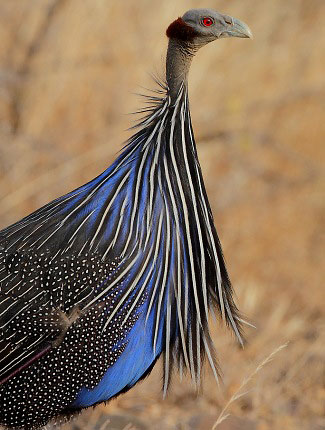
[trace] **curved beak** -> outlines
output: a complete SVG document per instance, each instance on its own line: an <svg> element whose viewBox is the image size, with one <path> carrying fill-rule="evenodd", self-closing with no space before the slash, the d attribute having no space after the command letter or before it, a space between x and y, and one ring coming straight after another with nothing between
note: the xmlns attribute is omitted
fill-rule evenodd
<svg viewBox="0 0 325 430"><path fill-rule="evenodd" d="M227 25L226 29L222 32L222 36L227 37L232 37L249 38L253 39L253 35L248 25L241 21L235 18L229 17L231 19L231 23L229 24L227 19Z"/></svg>

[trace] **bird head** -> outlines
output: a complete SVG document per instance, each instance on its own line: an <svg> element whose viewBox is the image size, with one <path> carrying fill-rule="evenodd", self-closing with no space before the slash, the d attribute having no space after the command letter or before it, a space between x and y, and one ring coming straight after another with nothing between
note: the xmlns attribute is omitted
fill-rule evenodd
<svg viewBox="0 0 325 430"><path fill-rule="evenodd" d="M177 39L181 41L191 43L198 47L202 46L217 39L229 37L252 38L252 33L248 26L239 20L227 15L222 14L210 9L191 9L184 14L181 18L179 18L170 25L167 30L167 36L171 39Z"/></svg>

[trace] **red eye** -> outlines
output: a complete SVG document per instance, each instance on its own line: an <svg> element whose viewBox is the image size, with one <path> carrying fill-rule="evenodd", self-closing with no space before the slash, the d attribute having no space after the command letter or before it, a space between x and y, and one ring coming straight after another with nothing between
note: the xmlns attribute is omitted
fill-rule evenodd
<svg viewBox="0 0 325 430"><path fill-rule="evenodd" d="M202 22L204 26L208 27L213 25L214 24L214 20L213 22L212 18L206 17L204 18L203 18Z"/></svg>

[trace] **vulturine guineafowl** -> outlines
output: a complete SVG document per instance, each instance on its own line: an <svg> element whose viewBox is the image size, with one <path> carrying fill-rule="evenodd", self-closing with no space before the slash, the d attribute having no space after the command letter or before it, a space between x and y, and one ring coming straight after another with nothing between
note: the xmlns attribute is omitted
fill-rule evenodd
<svg viewBox="0 0 325 430"><path fill-rule="evenodd" d="M138 128L114 163L94 180L55 200L0 232L0 424L10 428L30 430L41 427L54 418L66 417L85 408L110 399L128 390L149 373L159 357L163 355L164 377L163 389L165 394L174 367L186 368L195 383L199 384L203 359L207 358L216 377L218 373L208 322L209 313L213 308L232 329L242 344L241 319L232 297L232 291L203 181L194 139L189 108L187 77L192 58L199 48L217 39L225 37L252 37L249 28L237 19L206 9L189 10L166 29L169 40L166 68L166 80L149 100L151 104Z"/></svg>

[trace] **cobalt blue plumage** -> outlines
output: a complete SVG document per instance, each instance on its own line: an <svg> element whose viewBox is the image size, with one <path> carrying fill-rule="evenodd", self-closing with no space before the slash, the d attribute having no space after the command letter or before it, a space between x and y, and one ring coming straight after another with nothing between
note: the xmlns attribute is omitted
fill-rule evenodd
<svg viewBox="0 0 325 430"><path fill-rule="evenodd" d="M85 185L54 201L0 232L0 423L11 428L33 429L44 425L53 417L68 416L86 407L105 401L127 390L148 374L159 357L163 353L165 394L174 367L188 370L194 382L199 385L202 363L206 355L216 378L218 373L208 325L209 312L214 308L233 330L241 343L240 318L232 298L232 292L204 185L195 145L188 102L187 73L192 55L202 45L211 39L211 34L197 29L192 20L203 27L213 19L217 29L235 25L226 16L205 10L190 11L171 25L166 33L170 39L167 61L167 81L155 92L159 94L148 98L151 104L146 117L139 123L139 130L130 140L116 161L103 173Z"/></svg>

